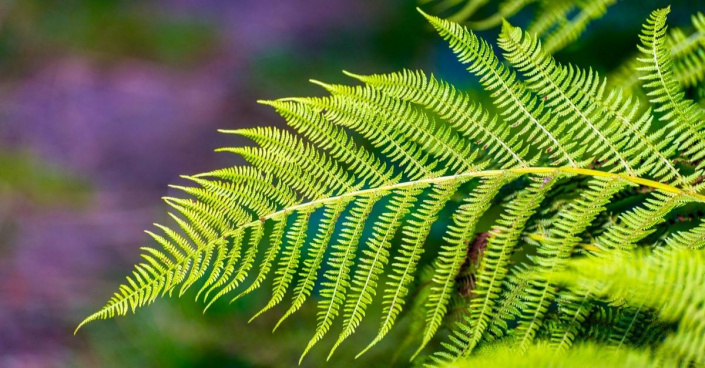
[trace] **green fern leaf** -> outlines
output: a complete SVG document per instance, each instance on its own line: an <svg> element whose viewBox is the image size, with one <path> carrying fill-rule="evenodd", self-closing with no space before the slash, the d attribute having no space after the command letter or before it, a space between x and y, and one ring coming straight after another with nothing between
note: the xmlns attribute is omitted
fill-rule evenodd
<svg viewBox="0 0 705 368"><path fill-rule="evenodd" d="M572 4L556 2L550 21L535 21L540 37L504 23L499 42L508 64L501 63L488 43L458 24L423 14L492 97L498 115L448 83L417 70L364 76L346 73L364 84L353 86L318 83L330 96L260 101L276 110L293 130L258 127L225 132L248 137L255 145L219 149L239 155L250 164L184 177L194 186L173 186L189 198L165 197L176 226L148 233L157 246L143 248L142 260L105 306L78 324L124 315L178 290L180 296L197 284L196 299L204 301L207 309L227 295L234 301L271 282L269 299L253 319L292 298L274 329L309 304L317 304L317 326L302 353L300 362L337 324L341 327L328 358L359 329L375 302L382 306L375 336L358 356L380 343L406 314L410 331L401 347L420 340L411 358L439 342L446 349L429 356L437 364L482 362L483 356L508 354L536 364L550 364L605 348L621 362L647 362L654 365L703 364L702 250L705 246L705 221L678 228L663 225L669 219L698 219L705 200L702 165L705 149L705 123L698 107L681 90L674 60L699 48L674 32L670 42L664 25L668 9L655 11L643 29L639 70L651 101L647 105L590 70L557 63L548 53L562 46L612 1ZM579 14L562 28L555 25L576 8ZM439 245L430 239L432 228L444 231ZM509 13L526 2L507 3ZM472 12L485 3L479 0L468 8ZM547 39L548 51L538 39ZM656 115L663 124L652 124Z"/></svg>

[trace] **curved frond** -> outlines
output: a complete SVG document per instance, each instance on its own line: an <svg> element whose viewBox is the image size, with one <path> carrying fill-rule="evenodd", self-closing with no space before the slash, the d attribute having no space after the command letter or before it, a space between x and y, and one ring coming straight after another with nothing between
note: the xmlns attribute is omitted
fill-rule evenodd
<svg viewBox="0 0 705 368"><path fill-rule="evenodd" d="M673 77L672 64L670 50L666 48L666 17L670 9L654 10L644 27L640 37L642 44L638 46L643 55L638 59L642 65L637 69L644 74L640 77L651 101L656 107L655 111L664 114L661 118L664 122L677 147L681 154L692 161L701 161L705 155L705 123L701 110L697 108L693 102L686 99L678 83ZM704 168L702 161L698 166L699 170Z"/></svg>
<svg viewBox="0 0 705 368"><path fill-rule="evenodd" d="M350 86L317 82L329 95L260 101L280 114L290 129L260 127L222 131L251 139L251 145L218 149L241 156L248 164L183 177L191 184L174 186L183 196L165 197L173 224L147 233L155 245L142 248L142 259L106 304L79 324L124 315L167 295L193 293L206 307L263 290L266 302L252 318L284 308L273 328L310 307L317 311L316 323L301 360L337 327L329 358L369 321L375 334L358 356L374 348L399 325L408 327L400 347L412 359L435 345L444 347L428 356L438 364L478 364L493 357L513 366L546 366L591 354L621 365L704 364L703 287L705 238L703 164L705 156L705 121L699 108L681 91L676 60L700 48L700 32L693 40L675 32L669 40L664 22L669 9L655 11L643 29L639 69L650 101L641 101L591 70L557 62L550 53L563 47L614 1L581 2L541 1L536 9L551 16L533 23L534 34L504 23L499 41L507 63L500 61L490 44L460 24L423 14L488 93L496 109L485 106L447 82L418 70L365 76L346 73L362 84ZM531 1L509 1L502 10L508 15ZM472 1L463 12L471 14L486 2ZM695 22L699 33L704 23L700 15Z"/></svg>

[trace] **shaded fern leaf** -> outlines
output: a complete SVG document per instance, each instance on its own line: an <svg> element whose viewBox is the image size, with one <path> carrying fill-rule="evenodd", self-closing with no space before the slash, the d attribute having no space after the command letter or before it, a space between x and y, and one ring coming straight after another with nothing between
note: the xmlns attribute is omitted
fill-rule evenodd
<svg viewBox="0 0 705 368"><path fill-rule="evenodd" d="M487 8L488 0L437 0L436 9L431 8L432 12L449 13L448 20L456 22L462 22L472 30L484 30L500 26L503 20L508 19L527 8L531 7L536 8L527 32L539 36L544 44L544 49L547 53L552 54L559 51L578 39L585 31L589 24L605 15L609 7L615 4L618 0L594 0L590 1L574 0L504 0L499 3L495 11L485 18L475 20L471 19L478 10Z"/></svg>

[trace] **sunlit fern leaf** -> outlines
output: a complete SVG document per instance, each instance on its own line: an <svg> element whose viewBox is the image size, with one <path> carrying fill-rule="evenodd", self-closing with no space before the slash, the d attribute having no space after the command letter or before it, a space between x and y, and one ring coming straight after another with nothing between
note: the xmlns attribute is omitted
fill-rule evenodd
<svg viewBox="0 0 705 368"><path fill-rule="evenodd" d="M654 267L665 267L672 254L694 254L703 248L704 223L676 231L663 225L672 214L701 209L705 200L702 172L672 161L702 159L703 123L678 88L664 44L665 12L655 11L642 36L645 56L642 70L655 107L625 95L591 70L559 64L543 50L537 38L505 22L499 42L510 65L501 63L488 43L459 24L424 15L493 98L498 116L449 83L416 70L366 76L350 74L364 85L350 86L314 82L329 92L328 96L291 98L261 102L276 109L292 130L262 127L225 131L249 138L257 145L219 149L242 156L249 164L183 177L194 186L173 186L189 198L167 197L176 230L157 224L160 233L149 232L157 247L143 249L143 260L105 306L79 324L129 313L177 290L180 296L192 288L208 308L225 297L233 301L264 286L270 297L254 318L291 299L274 328L309 304L317 305L317 323L302 358L335 328L340 328L328 357L369 321L377 332L360 354L376 346L407 312L418 348L411 357L440 342L445 349L430 356L438 365L479 354L493 346L510 346L517 355L530 357L537 344L569 355L575 344L592 339L621 353L647 343L657 355L674 352L685 361L699 362L698 314L687 311L661 316L650 301L633 304L628 294L604 289L602 282L566 288L574 259L582 256L592 265L618 257L625 262L637 262L631 251L649 246ZM420 269L428 270L428 285L419 285ZM666 127L652 125L655 110ZM685 327L674 333L666 326L670 323ZM366 316L380 314L377 322Z"/></svg>
<svg viewBox="0 0 705 368"><path fill-rule="evenodd" d="M208 180L195 181L199 184L214 192L219 192L224 195L231 195L235 201L249 201L247 202L235 202L241 204L243 208L251 208L257 204L250 201L254 199L248 196L249 192L258 192L266 199L272 200L279 206L289 206L294 204L297 200L296 195L293 190L279 182L273 182L273 174L261 172L250 166L236 166L206 173L194 175L193 178L201 179L212 178L217 179L220 181ZM231 220L241 221L240 217ZM231 215L229 211L226 216Z"/></svg>
<svg viewBox="0 0 705 368"><path fill-rule="evenodd" d="M296 218L293 224L285 234L286 242L282 250L275 272L274 282L272 296L266 306L253 316L251 320L273 307L281 302L293 278L299 263L301 248L305 241L307 234L308 224L311 214L315 208L310 208L305 211L298 213Z"/></svg>
<svg viewBox="0 0 705 368"><path fill-rule="evenodd" d="M344 310L345 319L343 323L343 329L332 349L330 355L347 338L354 333L363 318L367 308L377 293L377 281L384 270L389 261L389 256L392 240L405 217L413 207L417 199L418 190L410 189L399 192L393 195L384 212L380 215L379 220L375 225L366 249L364 249L356 270L352 279L351 296L346 300Z"/></svg>
<svg viewBox="0 0 705 368"><path fill-rule="evenodd" d="M342 228L336 244L331 246L333 250L329 258L328 264L329 268L323 275L324 281L320 282L323 288L320 293L322 298L318 304L318 325L313 336L304 350L299 361L300 362L311 348L328 332L334 320L338 315L341 307L346 297L347 290L350 286L350 271L355 262L356 251L367 219L375 204L386 192L376 192L368 196L361 196L352 203L353 207L346 218L342 221Z"/></svg>
<svg viewBox="0 0 705 368"><path fill-rule="evenodd" d="M358 189L354 182L354 178L347 174L342 167L338 165L313 147L286 131L270 127L256 127L256 128L236 130L227 132L250 138L261 147L273 153L280 160L294 163L312 175L317 181L324 183L333 190L332 194L337 194Z"/></svg>
<svg viewBox="0 0 705 368"><path fill-rule="evenodd" d="M511 64L525 75L527 86L546 101L546 106L552 109L563 120L562 124L568 126L569 131L574 139L586 139L593 144L588 146L585 153L590 154L606 166L618 171L623 171L635 176L634 164L623 152L627 143L628 131L622 126L609 123L603 112L591 105L585 91L598 88L597 83L590 83L584 88L574 88L572 82L575 78L572 68L565 69L560 67L551 56L543 53L540 42L522 30L505 23L498 44L505 50L504 55Z"/></svg>
<svg viewBox="0 0 705 368"><path fill-rule="evenodd" d="M701 161L705 156L705 122L702 111L691 101L685 98L684 93L673 75L670 51L666 47L666 17L670 9L666 8L652 13L646 24L640 37L642 42L638 49L642 52L642 57L638 59L642 65L637 69L643 73L641 77L650 100L656 107L655 111L664 114L661 118L666 124L670 135L675 137L674 141L682 155L693 161ZM699 169L705 167L705 160L698 165Z"/></svg>
<svg viewBox="0 0 705 368"><path fill-rule="evenodd" d="M358 356L370 349L390 331L405 303L405 298L409 291L409 284L413 281L418 262L423 252L423 247L432 225L437 219L442 208L457 189L461 181L453 180L444 185L434 187L428 198L422 202L416 212L412 213L413 219L408 221L407 226L402 228L403 237L398 256L392 260L392 274L383 295L383 313L377 336L372 341Z"/></svg>
<svg viewBox="0 0 705 368"><path fill-rule="evenodd" d="M566 164L576 166L583 153L584 148L576 147L576 143L571 141L571 136L565 130L565 124L561 125L556 117L549 112L544 112L544 104L527 90L522 82L518 80L514 72L500 63L491 46L485 41L477 37L473 33L457 24L431 16L425 15L443 38L449 42L451 48L457 55L461 63L469 65L467 70L479 76L484 88L492 93L495 104L502 112L505 121L512 121L512 127L523 127L519 134L528 134L528 139L536 144L540 149L551 153L550 158L555 159L554 165Z"/></svg>
<svg viewBox="0 0 705 368"><path fill-rule="evenodd" d="M212 289L223 285L228 279L241 255L240 251L242 246L244 234L244 229L235 233L232 241L233 245L229 250L224 246L217 247L216 256L213 262L214 266L213 269L203 285L198 292L195 299L198 300L200 295L205 291L205 294L202 300L206 301Z"/></svg>
<svg viewBox="0 0 705 368"><path fill-rule="evenodd" d="M309 254L308 258L304 260L302 269L299 274L300 278L295 288L291 306L278 321L274 328L275 331L281 324L285 320L299 309L310 295L318 276L318 272L322 265L323 258L334 231L339 218L349 203L349 198L326 205L322 219L319 225L314 238L309 247Z"/></svg>
<svg viewBox="0 0 705 368"><path fill-rule="evenodd" d="M231 300L232 302L242 297L259 288L261 284L266 278L272 267L272 265L279 252L282 243L282 239L287 223L287 215L283 215L279 218L274 220L275 223L271 232L270 237L269 246L259 267L258 273L255 279L247 289L243 291ZM210 304L214 303L221 295L221 291L212 300Z"/></svg>
<svg viewBox="0 0 705 368"><path fill-rule="evenodd" d="M395 125L400 123L396 120L390 124L385 120L381 114L368 106L360 103L347 103L342 97L327 97L320 98L297 99L297 101L326 111L325 117L336 124L353 130L369 141L372 145L380 150L380 154L398 167L400 172L394 173L412 180L428 177L439 176L435 169L439 162L430 160L429 155L414 141L407 139L402 132L396 130Z"/></svg>
<svg viewBox="0 0 705 368"><path fill-rule="evenodd" d="M243 255L239 265L235 266L237 259L233 253L229 255L229 260L224 270L222 277L213 285L212 285L203 298L207 303L206 308L222 296L237 288L244 280L253 266L259 249L259 244L263 236L263 224L256 222L250 228L248 244L248 248ZM220 290L209 301L208 297L211 293L220 288Z"/></svg>
<svg viewBox="0 0 705 368"><path fill-rule="evenodd" d="M683 88L699 87L705 79L705 15L699 12L692 16L692 30L686 31L680 28L670 27L670 31L666 34L665 47L670 50L673 65L672 70L674 79L678 81ZM636 69L641 65L637 57L632 57L614 71L611 76L614 85L620 87L627 93L640 95L641 90L640 72Z"/></svg>
<svg viewBox="0 0 705 368"><path fill-rule="evenodd" d="M343 164L358 178L363 182L373 187L398 181L398 178L393 179L391 170L377 158L375 154L356 145L343 129L335 125L316 111L312 110L305 104L288 101L259 101L259 102L273 107L286 119L290 126L296 130L314 144L323 149Z"/></svg>
<svg viewBox="0 0 705 368"><path fill-rule="evenodd" d="M489 207L490 203L504 184L514 178L502 176L487 180L475 189L473 195L468 197L453 216L453 222L444 240L447 244L442 246L434 264L434 273L431 290L428 296L426 322L421 345L416 351L412 358L419 354L422 349L430 342L443 321L454 285L454 280L461 266L467 255L467 249L475 231L476 226L480 218Z"/></svg>
<svg viewBox="0 0 705 368"><path fill-rule="evenodd" d="M365 76L345 73L379 89L385 93L396 98L423 106L439 115L446 123L454 128L464 138L488 150L488 154L501 167L527 166L537 161L538 157L528 158L528 146L523 145L518 134L510 138L510 128L494 117L481 106L471 101L470 97L462 91L457 90L451 85L433 77L427 78L422 71L410 71L406 70L401 73Z"/></svg>
<svg viewBox="0 0 705 368"><path fill-rule="evenodd" d="M342 101L344 105L353 106L358 103L364 105L360 108L377 112L386 121L391 122L395 131L401 133L407 139L418 144L419 149L429 154L436 161L446 161L446 169L441 174L457 172L473 171L484 167L473 163L477 161L477 152L472 152L467 140L463 140L457 132L444 125L438 125L426 115L405 101L391 98L381 93L374 88L338 86L329 86L324 86Z"/></svg>
<svg viewBox="0 0 705 368"><path fill-rule="evenodd" d="M666 182L673 182L679 186L687 188L698 177L698 173L688 176L683 176L675 166L671 158L675 156L676 148L671 143L666 130L651 131L651 125L653 118L650 109L639 113L640 105L638 100L632 97L624 98L621 89L608 88L606 78L599 82L599 77L590 70L588 73L569 65L564 72L577 74L572 83L573 88L583 90L589 103L597 106L607 119L612 119L611 124L624 126L632 136L632 141L628 144L631 148L630 154L636 157L643 168L640 172ZM609 93L605 94L608 89Z"/></svg>
<svg viewBox="0 0 705 368"><path fill-rule="evenodd" d="M558 177L535 177L529 187L519 194L517 198L509 204L506 211L492 230L482 257L476 276L476 284L469 309L470 316L453 331L454 335L450 337L452 344L444 344L449 353L441 353L437 356L442 359L454 359L459 356L468 356L480 341L486 329L494 308L498 301L496 296L500 294L502 282L506 276L510 259L516 247L521 233L530 217L539 206L546 194L557 183Z"/></svg>

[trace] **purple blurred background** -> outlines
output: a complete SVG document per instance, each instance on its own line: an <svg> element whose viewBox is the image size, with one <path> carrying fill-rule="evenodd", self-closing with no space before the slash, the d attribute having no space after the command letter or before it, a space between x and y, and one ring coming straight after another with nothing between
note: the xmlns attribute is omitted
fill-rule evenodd
<svg viewBox="0 0 705 368"><path fill-rule="evenodd" d="M166 184L178 182L178 175L205 171L235 163L236 158L211 152L217 147L244 143L216 133L216 129L282 123L278 117L255 100L322 93L306 79L343 81L340 69L369 72L416 66L427 34L411 2L322 0L287 1L283 0L160 0L142 2L86 0L74 1L5 1L0 4L0 168L0 367L190 365L204 360L165 360L125 356L95 329L115 329L114 321L98 322L104 326L73 336L73 328L83 317L101 306L138 259L139 249L147 240L143 230L164 219L165 207L159 198L169 193ZM225 360L234 366L273 365L272 361Z"/></svg>

